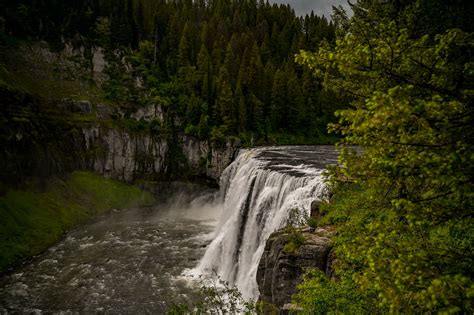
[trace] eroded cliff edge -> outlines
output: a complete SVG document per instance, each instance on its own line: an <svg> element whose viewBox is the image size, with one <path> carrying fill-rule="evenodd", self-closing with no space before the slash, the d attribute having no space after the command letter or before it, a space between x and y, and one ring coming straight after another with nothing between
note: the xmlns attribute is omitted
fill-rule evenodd
<svg viewBox="0 0 474 315"><path fill-rule="evenodd" d="M68 99L42 99L21 91L2 85L0 89L1 99L1 165L2 172L0 180L5 186L9 187L30 176L43 178L53 175L79 170L93 171L106 177L125 181L148 180L165 180L199 178L217 182L219 176L232 159L240 144L235 141L215 144L179 132L168 126L175 124L159 103L136 109L91 102L86 100L80 101Z"/></svg>

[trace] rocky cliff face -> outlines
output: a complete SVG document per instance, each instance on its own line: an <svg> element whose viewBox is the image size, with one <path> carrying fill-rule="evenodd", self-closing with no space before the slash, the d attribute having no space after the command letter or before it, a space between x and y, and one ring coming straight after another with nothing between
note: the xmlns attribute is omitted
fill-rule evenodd
<svg viewBox="0 0 474 315"><path fill-rule="evenodd" d="M273 305L278 311L283 312L291 307L291 296L297 292L296 287L302 280L306 268L316 268L323 271L328 275L331 275L331 264L332 256L330 250L330 236L332 233L330 228L317 228L316 230L309 228L289 232L283 229L272 234L268 240L263 254L258 267L257 276L257 281L260 293L260 301L266 304ZM297 233L305 241L292 251L288 251L285 246L294 238L294 233Z"/></svg>
<svg viewBox="0 0 474 315"><path fill-rule="evenodd" d="M218 147L213 146L207 141L200 141L192 136L180 135L176 144L171 144L178 147L183 156L178 157L170 156L170 147L169 140L165 137L142 132L135 133L118 129L112 129L93 126L82 128L82 133L85 152L95 152L86 161L86 168L110 178L131 181L138 179L160 179L177 170L170 170L173 164L170 159L182 159L177 167L187 172L182 177L190 176L207 177L217 182L224 169L231 162L238 147L238 143L230 142Z"/></svg>
<svg viewBox="0 0 474 315"><path fill-rule="evenodd" d="M105 50L99 47L85 47L79 39L76 43L65 42L63 51L52 51L45 42L20 46L18 51L11 50L1 56L11 73L11 82L0 80L0 103L0 194L3 186L20 183L30 176L44 178L50 175L64 173L79 169L90 170L110 178L128 181L139 179L162 180L193 178L206 178L217 183L221 173L231 161L239 144L235 142L215 145L207 141L183 133L184 127L180 125L178 116L159 104L119 106L115 104L105 104L99 86L107 80ZM76 100L82 98L95 101Z"/></svg>
<svg viewBox="0 0 474 315"><path fill-rule="evenodd" d="M228 143L223 146L215 146L206 141L202 141L185 134L172 135L163 128L165 114L160 105L152 105L135 110L126 109L84 101L60 100L48 101L36 99L30 95L3 88L0 92L2 96L2 115L5 119L0 123L2 152L0 157L3 173L0 179L3 183L11 183L28 176L45 176L79 169L90 170L110 178L131 181L138 179L159 180L192 177L204 177L217 181L222 171L231 161L239 143Z"/></svg>
<svg viewBox="0 0 474 315"><path fill-rule="evenodd" d="M166 158L167 158L168 144L166 140L159 137L154 137L149 134L136 134L127 132L122 130L105 128L94 126L82 128L81 140L84 142L84 152L93 152L86 161L86 168L100 174L106 177L128 181L132 181L139 178L152 178L158 175L166 174L167 169Z"/></svg>

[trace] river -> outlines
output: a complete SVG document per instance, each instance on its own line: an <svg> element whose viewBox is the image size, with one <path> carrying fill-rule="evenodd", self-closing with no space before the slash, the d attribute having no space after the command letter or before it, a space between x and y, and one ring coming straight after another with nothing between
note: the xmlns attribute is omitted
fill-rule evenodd
<svg viewBox="0 0 474 315"><path fill-rule="evenodd" d="M183 193L176 195L167 202L156 207L113 210L91 222L68 233L63 240L25 266L0 279L0 313L72 313L77 312L98 313L163 314L173 304L188 301L193 291L181 274L184 269L194 267L202 256L212 236L218 209L211 207L209 201L210 195L206 192L190 203L181 201L190 198Z"/></svg>
<svg viewBox="0 0 474 315"><path fill-rule="evenodd" d="M0 279L0 313L76 313L146 313L161 314L174 304L193 300L195 281L202 274L217 274L224 280L237 287L246 299L257 299L259 294L255 279L258 263L267 239L272 232L286 224L289 214L295 210L303 217L308 215L312 202L326 198L327 192L323 171L326 165L336 163L337 155L333 146L295 146L291 147L266 147L241 150L237 158L223 173L219 191L180 189L178 184L166 190L176 192L154 207L117 210L113 210L97 219L66 234L63 240L29 263Z"/></svg>

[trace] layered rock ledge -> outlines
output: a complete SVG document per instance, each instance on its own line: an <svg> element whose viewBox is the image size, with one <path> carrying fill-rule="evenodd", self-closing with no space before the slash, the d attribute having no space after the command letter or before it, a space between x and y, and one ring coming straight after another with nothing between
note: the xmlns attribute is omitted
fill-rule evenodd
<svg viewBox="0 0 474 315"><path fill-rule="evenodd" d="M44 100L17 90L1 87L0 92L2 106L0 112L5 119L1 127L3 136L0 141L3 150L0 156L0 164L4 174L0 174L0 181L10 186L22 182L24 177L35 176L41 178L81 170L93 171L106 177L125 181L148 180L152 181L201 178L217 183L222 172L232 160L239 147L238 141L230 141L216 145L207 140L200 139L166 127L165 118L166 114L161 105L152 105L136 109L69 99Z"/></svg>
<svg viewBox="0 0 474 315"><path fill-rule="evenodd" d="M266 246L258 267L257 276L257 281L260 293L260 300L266 307L267 312L272 313L276 312L285 313L285 310L291 308L291 296L297 292L296 286L302 282L305 270L309 268L316 268L324 272L329 276L333 275L331 266L333 258L331 250L331 242L330 237L333 233L332 227L319 228L315 229L307 227L293 230L284 229L274 232L267 241ZM289 251L287 246L295 236L295 232L305 241L293 250ZM268 311L272 308L272 312Z"/></svg>

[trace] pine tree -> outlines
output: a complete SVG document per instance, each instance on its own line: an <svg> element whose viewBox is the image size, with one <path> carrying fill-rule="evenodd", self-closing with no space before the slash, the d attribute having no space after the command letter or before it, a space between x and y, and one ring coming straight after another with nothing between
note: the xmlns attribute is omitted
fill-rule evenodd
<svg viewBox="0 0 474 315"><path fill-rule="evenodd" d="M213 68L218 72L222 64L224 57L224 53L222 47L222 46L225 41L224 41L221 36L214 44L212 55ZM217 72L216 75L218 74Z"/></svg>
<svg viewBox="0 0 474 315"><path fill-rule="evenodd" d="M278 129L286 127L286 122L284 119L286 116L287 102L286 79L284 71L278 69L275 74L272 89L271 99L270 114L271 123L273 131L277 131Z"/></svg>
<svg viewBox="0 0 474 315"><path fill-rule="evenodd" d="M127 0L127 6L126 10L127 10L128 23L130 26L130 45L132 49L136 50L138 49L139 41L139 37L138 30L134 15L134 10L132 2L132 0Z"/></svg>
<svg viewBox="0 0 474 315"><path fill-rule="evenodd" d="M301 118L309 114L304 109L303 99L299 80L298 79L294 70L290 68L285 71L285 75L287 79L287 100L288 126L289 130L293 132L297 132L301 130Z"/></svg>
<svg viewBox="0 0 474 315"><path fill-rule="evenodd" d="M246 74L245 81L248 88L248 92L251 92L257 95L261 95L263 91L262 81L263 65L260 56L260 52L258 47L255 41L254 41L251 52L249 58L248 65L245 74Z"/></svg>
<svg viewBox="0 0 474 315"><path fill-rule="evenodd" d="M232 43L233 42L229 42L226 49L226 53L223 65L227 71L229 76L229 83L233 86L235 85L236 77L236 71L238 63L239 62L234 54ZM234 40L236 39L233 36Z"/></svg>
<svg viewBox="0 0 474 315"><path fill-rule="evenodd" d="M142 0L138 0L138 2L136 14L137 27L138 37L138 41L143 41L147 39L146 32L147 31L145 27L145 19L144 8Z"/></svg>
<svg viewBox="0 0 474 315"><path fill-rule="evenodd" d="M131 29L127 15L125 6L123 1L119 0L114 0L115 4L111 16L111 29L111 41L112 45L116 46L123 46L127 47L130 45L132 36Z"/></svg>
<svg viewBox="0 0 474 315"><path fill-rule="evenodd" d="M178 66L181 67L188 67L191 63L191 50L190 33L190 29L189 22L186 22L182 33L180 43L179 41L178 56Z"/></svg>
<svg viewBox="0 0 474 315"><path fill-rule="evenodd" d="M200 79L201 84L200 93L205 100L209 103L211 102L212 88L212 81L213 71L210 56L204 43L203 43L200 50L198 55L197 62L198 75Z"/></svg>
<svg viewBox="0 0 474 315"><path fill-rule="evenodd" d="M217 122L222 125L223 125L226 132L231 132L235 130L234 102L233 94L230 82L229 74L227 69L225 65L223 65L220 70L218 81L218 91L216 103L216 112L218 115Z"/></svg>
<svg viewBox="0 0 474 315"><path fill-rule="evenodd" d="M236 89L235 98L236 107L238 110L238 120L239 118L238 128L239 132L245 132L247 129L248 124L247 121L247 106L245 101L245 97L243 93L241 84L239 82Z"/></svg>
<svg viewBox="0 0 474 315"><path fill-rule="evenodd" d="M265 124L264 107L264 106L263 102L258 99L254 94L251 94L250 101L251 99L251 107L253 111L253 127L252 129L257 132L257 137L259 138L263 137L267 138L267 132Z"/></svg>

